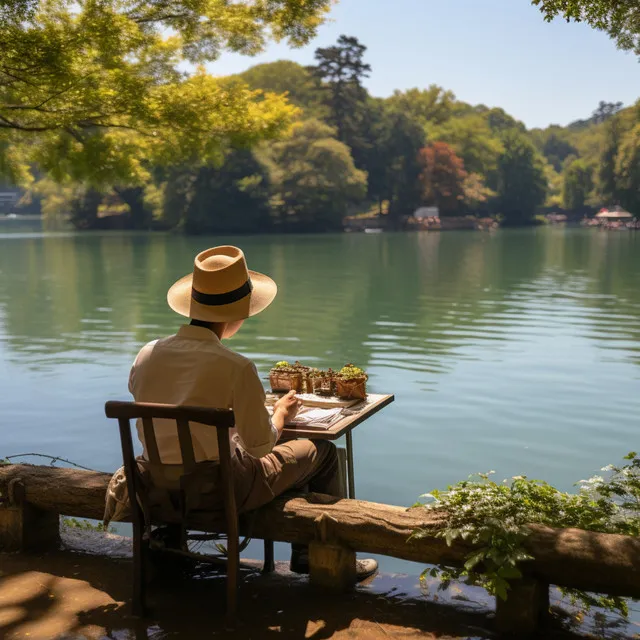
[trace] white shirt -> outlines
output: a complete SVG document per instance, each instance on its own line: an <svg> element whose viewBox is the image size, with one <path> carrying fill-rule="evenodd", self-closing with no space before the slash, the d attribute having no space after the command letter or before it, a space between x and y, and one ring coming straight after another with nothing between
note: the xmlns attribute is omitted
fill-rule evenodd
<svg viewBox="0 0 640 640"><path fill-rule="evenodd" d="M265 407L265 392L254 364L247 358L226 348L212 331L203 327L183 325L177 334L151 342L144 346L136 357L130 373L129 388L136 402L145 402L233 409L235 416L236 432L244 450L255 457L262 457L271 451L277 440L278 434ZM154 426L161 459L164 464L181 464L181 456L175 421L155 419ZM196 423L190 423L196 461L218 459L216 428ZM145 446L141 421L137 422L138 437Z"/></svg>

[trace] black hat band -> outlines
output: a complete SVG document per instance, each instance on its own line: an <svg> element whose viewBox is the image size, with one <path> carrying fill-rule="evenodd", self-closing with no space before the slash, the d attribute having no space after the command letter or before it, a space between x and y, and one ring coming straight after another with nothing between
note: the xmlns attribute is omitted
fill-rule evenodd
<svg viewBox="0 0 640 640"><path fill-rule="evenodd" d="M220 306L234 303L242 299L251 293L253 289L251 279L249 279L240 287L231 291L219 294L208 294L198 291L194 288L192 288L191 298L200 304L208 306Z"/></svg>

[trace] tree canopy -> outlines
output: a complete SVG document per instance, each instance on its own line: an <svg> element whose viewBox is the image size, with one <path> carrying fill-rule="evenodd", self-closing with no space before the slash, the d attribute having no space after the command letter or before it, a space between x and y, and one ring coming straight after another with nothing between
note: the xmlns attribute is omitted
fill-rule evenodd
<svg viewBox="0 0 640 640"><path fill-rule="evenodd" d="M640 211L640 123L633 128L625 138L620 148L620 151L616 161L616 171L618 186L619 199L622 205L635 212Z"/></svg>
<svg viewBox="0 0 640 640"><path fill-rule="evenodd" d="M342 35L335 44L316 50L316 66L307 67L285 60L257 65L234 77L215 78L196 65L186 74L184 62L213 58L224 48L253 53L271 35L302 43L322 18L326 3L297 0L199 0L180 9L186 0L156 0L155 4L83 4L72 10L60 0L47 0L47 4L25 4L11 28L38 43L30 60L21 56L3 31L0 45L14 57L0 60L0 172L23 185L35 177L26 199L50 216L66 213L79 228L178 228L193 233L259 232L272 229L339 230L348 214L384 216L389 227L402 228L420 205L437 205L442 215L495 216L510 224L530 224L545 207L564 207L575 215L593 212L595 207L616 204L638 209L638 132L640 106L623 108L619 102L602 100L590 116L567 125L532 130L499 107L469 104L437 85L394 92L388 99L371 97L362 82L371 73L366 46L353 37ZM290 30L278 26L285 15L301 22ZM192 11L202 12L194 24ZM62 35L73 45L64 48ZM85 34L92 23L98 29ZM298 1L305 9L296 14Z"/></svg>
<svg viewBox="0 0 640 640"><path fill-rule="evenodd" d="M335 139L335 130L327 125L316 120L309 120L295 125L291 137L263 148L263 158L270 170L274 186L274 203L280 224L302 226L303 228L323 231L341 228L343 217L347 214L349 204L362 199L366 193L366 174L355 167L348 146Z"/></svg>
<svg viewBox="0 0 640 640"><path fill-rule="evenodd" d="M584 209L593 189L593 167L583 160L579 159L575 159L567 165L564 171L563 204L566 209L575 211Z"/></svg>
<svg viewBox="0 0 640 640"><path fill-rule="evenodd" d="M464 200L464 184L468 175L465 169L463 160L457 156L451 147L443 142L436 142L421 150L420 155L423 166L423 170L420 176L420 180L423 187L423 196L425 204L438 207L441 215L453 215L459 212Z"/></svg>
<svg viewBox="0 0 640 640"><path fill-rule="evenodd" d="M268 38L285 39L294 45L304 44L313 36L331 0L246 0L231 3L221 0L79 0L48 0L41 3L5 1L0 6L4 23L0 35L0 171L16 182L29 181L29 166L34 163L58 180L67 178L99 185L115 181L125 184L137 184L148 178L148 164L173 164L190 161L220 161L226 147L253 144L282 132L295 111L281 95L250 90L244 83L209 76L201 66L192 74L183 72L183 62L198 64L215 59L224 49L249 54L260 52Z"/></svg>
<svg viewBox="0 0 640 640"><path fill-rule="evenodd" d="M594 28L605 32L616 41L619 48L632 51L640 56L640 6L636 0L532 0L532 4L538 6L548 21L558 17L563 17L568 21L585 22Z"/></svg>
<svg viewBox="0 0 640 640"><path fill-rule="evenodd" d="M526 136L516 131L509 131L503 137L502 141L504 150L498 161L498 207L508 224L522 224L530 220L534 215L537 207L543 204L546 194L547 186L544 171L544 165L534 146Z"/></svg>

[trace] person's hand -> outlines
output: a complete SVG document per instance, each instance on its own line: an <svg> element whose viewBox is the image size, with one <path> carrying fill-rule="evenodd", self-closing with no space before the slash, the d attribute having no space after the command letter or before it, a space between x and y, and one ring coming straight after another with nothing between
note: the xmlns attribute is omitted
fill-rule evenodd
<svg viewBox="0 0 640 640"><path fill-rule="evenodd" d="M297 415L301 402L296 397L296 392L292 390L283 396L274 403L274 414L279 413L282 415L284 423L291 421Z"/></svg>

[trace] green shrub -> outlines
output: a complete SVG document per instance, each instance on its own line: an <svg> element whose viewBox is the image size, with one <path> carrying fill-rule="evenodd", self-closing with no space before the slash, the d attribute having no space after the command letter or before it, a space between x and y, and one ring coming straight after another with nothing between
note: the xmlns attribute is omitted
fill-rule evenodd
<svg viewBox="0 0 640 640"><path fill-rule="evenodd" d="M544 482L520 476L498 483L490 479L493 472L478 475L449 487L444 491L436 490L424 496L429 502L423 506L446 513L447 526L436 534L450 545L456 540L463 540L473 544L476 548L467 556L463 569L437 567L423 571L422 580L428 575L441 578L443 589L454 579L464 578L472 584L483 586L499 598L507 599L510 581L522 577L520 563L530 559L524 543L529 533L528 524L537 523L560 528L578 528L591 531L636 536L640 534L640 460L634 451L624 458L629 463L619 467L611 465L603 469L608 478L597 476L579 483L579 491L574 494L564 493ZM563 593L588 610L592 606L596 605L628 615L626 599L618 597L596 596L572 589L561 589ZM416 530L412 537L418 538L433 535L432 531Z"/></svg>

